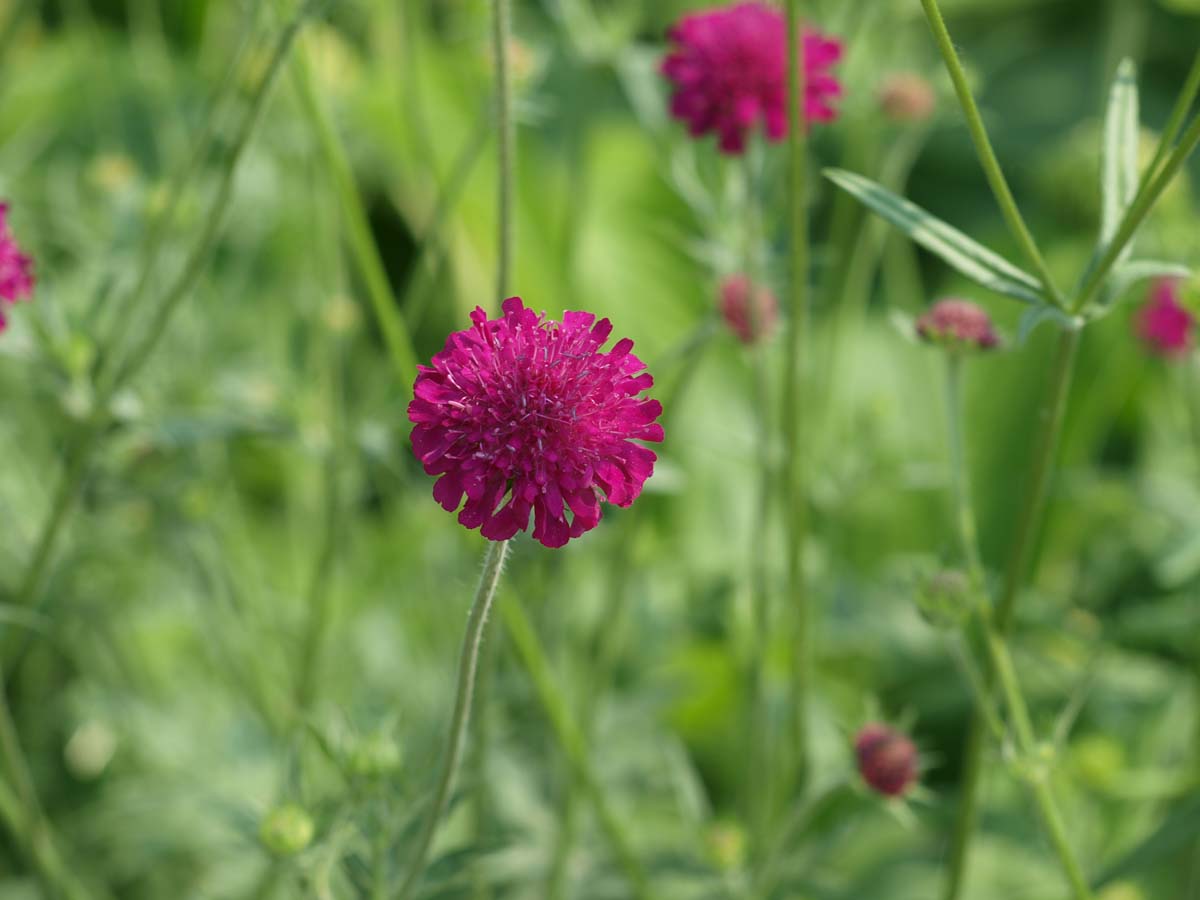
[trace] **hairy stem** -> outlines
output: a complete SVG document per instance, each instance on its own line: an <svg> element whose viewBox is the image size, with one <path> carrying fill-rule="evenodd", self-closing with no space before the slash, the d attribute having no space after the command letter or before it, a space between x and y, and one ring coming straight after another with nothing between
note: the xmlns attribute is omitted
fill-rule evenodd
<svg viewBox="0 0 1200 900"><path fill-rule="evenodd" d="M790 227L790 267L783 381L782 428L783 455L781 476L785 532L786 584L791 630L789 709L791 715L794 780L802 785L809 769L809 697L811 690L811 614L804 560L807 529L806 442L802 415L803 385L807 360L810 252L808 222L807 130L803 109L805 91L800 8L800 0L787 0L788 56L789 171L788 192Z"/></svg>
<svg viewBox="0 0 1200 900"><path fill-rule="evenodd" d="M930 27L952 81L966 120L982 168L1010 232L1041 279L1047 301L1061 307L1064 301L1018 207L995 153L968 83L967 77L948 31L936 0L921 0Z"/></svg>
<svg viewBox="0 0 1200 900"><path fill-rule="evenodd" d="M1010 552L994 626L1002 639L1006 639L1012 628L1017 598L1025 582L1035 542L1045 510L1049 482L1064 421L1080 333L1077 329L1061 332L1048 390L1040 412L1041 427ZM982 764L988 725L982 713L977 712L970 725L964 751L960 802L952 837L944 898L955 900L961 895L970 846L978 816L978 797L981 787ZM985 677L984 692L990 694L995 684L995 671L989 668Z"/></svg>
<svg viewBox="0 0 1200 900"><path fill-rule="evenodd" d="M461 759L471 711L478 658L492 604L509 546L509 541L489 542L483 565L483 570L469 615L459 660L454 708L441 770L429 810L406 874L397 895L402 900L412 896L419 880L425 869L435 836L447 806L453 781Z"/></svg>

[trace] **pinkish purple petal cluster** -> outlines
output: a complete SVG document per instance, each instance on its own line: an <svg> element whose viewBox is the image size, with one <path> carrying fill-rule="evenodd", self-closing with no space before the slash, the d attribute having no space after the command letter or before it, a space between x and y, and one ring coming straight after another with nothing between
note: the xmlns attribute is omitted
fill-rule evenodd
<svg viewBox="0 0 1200 900"><path fill-rule="evenodd" d="M788 46L786 19L780 10L764 2L740 2L731 5L686 15L667 33L673 46L661 65L661 72L675 85L670 107L673 118L686 122L694 138L715 132L721 152L735 156L744 152L748 135L760 122L768 140L779 141L788 134L787 94ZM843 90L830 69L842 58L843 44L807 27L802 34L805 91L803 113L805 123L833 121L838 115L834 104Z"/></svg>
<svg viewBox="0 0 1200 900"><path fill-rule="evenodd" d="M970 301L958 299L944 299L935 303L916 320L916 334L923 340L956 349L971 349L984 350L993 349L999 345L999 337L988 314L981 308Z"/></svg>
<svg viewBox="0 0 1200 900"><path fill-rule="evenodd" d="M864 726L855 737L855 750L859 772L865 783L876 792L887 797L898 797L904 795L916 782L919 776L919 756L916 744L906 735L881 723L871 723Z"/></svg>
<svg viewBox="0 0 1200 900"><path fill-rule="evenodd" d="M0 202L0 331L3 331L7 324L4 314L4 303L13 304L30 296L34 288L33 265L32 260L21 252L11 232L7 221L8 207L7 203Z"/></svg>
<svg viewBox="0 0 1200 900"><path fill-rule="evenodd" d="M452 334L429 366L420 366L408 415L415 425L410 438L427 474L438 476L433 495L447 511L455 511L465 499L458 522L492 540L505 540L526 529L533 515L533 537L548 547L559 547L596 526L601 518L600 498L623 508L636 500L657 459L655 453L634 441L662 441L661 403L639 396L654 384L643 363L631 353L633 342L623 338L607 351L601 350L613 330L609 321L585 312L566 312L561 323L531 311L515 296L504 301L502 317L493 320L479 307L471 315L472 327Z"/></svg>
<svg viewBox="0 0 1200 900"><path fill-rule="evenodd" d="M1165 277L1154 283L1144 304L1136 315L1135 326L1138 335L1154 355L1165 358L1177 358L1187 353L1193 345L1194 318L1187 308L1181 303L1179 281Z"/></svg>
<svg viewBox="0 0 1200 900"><path fill-rule="evenodd" d="M774 330L778 321L778 302L776 296L769 288L759 285L752 289L750 280L745 274L734 274L726 278L720 285L719 307L722 318L728 328L745 344L753 344L761 337L769 336Z"/></svg>

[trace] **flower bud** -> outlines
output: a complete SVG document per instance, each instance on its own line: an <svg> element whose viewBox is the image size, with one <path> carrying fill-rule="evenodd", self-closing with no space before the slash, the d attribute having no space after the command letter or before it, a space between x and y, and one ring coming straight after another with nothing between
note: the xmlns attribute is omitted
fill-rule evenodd
<svg viewBox="0 0 1200 900"><path fill-rule="evenodd" d="M899 797L906 793L918 779L918 752L915 744L909 737L883 724L872 723L862 727L855 740L855 750L860 774L867 785L876 792L888 797Z"/></svg>
<svg viewBox="0 0 1200 900"><path fill-rule="evenodd" d="M1179 280L1164 277L1155 282L1151 288L1145 303L1137 313L1135 327L1138 335L1151 353L1165 359L1176 359L1186 354L1193 346L1194 317L1181 301L1181 289Z"/></svg>
<svg viewBox="0 0 1200 900"><path fill-rule="evenodd" d="M728 277L721 283L719 301L721 316L728 327L743 344L754 344L760 336L770 336L778 322L778 302L773 292L761 285L752 290L750 279L743 274L735 274Z"/></svg>
<svg viewBox="0 0 1200 900"><path fill-rule="evenodd" d="M286 857L296 855L308 847L313 839L315 828L311 816L302 808L294 804L286 804L270 811L264 818L260 827L260 841L273 854L279 857Z"/></svg>
<svg viewBox="0 0 1200 900"><path fill-rule="evenodd" d="M971 612L972 596L970 580L963 571L947 569L938 571L927 577L918 589L916 601L919 612L933 626L943 628L954 628L962 625L969 617Z"/></svg>
<svg viewBox="0 0 1200 900"><path fill-rule="evenodd" d="M987 313L973 302L960 299L944 299L938 301L916 320L916 334L924 341L956 350L964 349L989 350L999 346L999 338Z"/></svg>
<svg viewBox="0 0 1200 900"><path fill-rule="evenodd" d="M936 107L936 96L933 88L927 80L918 74L909 72L897 72L887 76L880 87L878 97L881 110L892 121L900 124L921 122L931 118Z"/></svg>
<svg viewBox="0 0 1200 900"><path fill-rule="evenodd" d="M744 864L746 856L747 838L744 828L734 822L718 821L711 825L705 835L705 845L711 861L723 871L731 871L739 868Z"/></svg>
<svg viewBox="0 0 1200 900"><path fill-rule="evenodd" d="M348 765L351 771L360 778L377 779L393 775L401 769L402 755L399 745L389 735L376 733L367 736L359 740L352 749L349 756Z"/></svg>

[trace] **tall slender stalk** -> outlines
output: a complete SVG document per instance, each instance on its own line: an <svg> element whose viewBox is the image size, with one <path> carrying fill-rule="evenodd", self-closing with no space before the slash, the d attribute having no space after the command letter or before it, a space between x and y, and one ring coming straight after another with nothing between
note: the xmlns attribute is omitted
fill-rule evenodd
<svg viewBox="0 0 1200 900"><path fill-rule="evenodd" d="M962 386L963 356L959 352L947 351L945 364L947 412L951 478L954 503L954 516L962 557L972 582L977 585L983 583L983 569L978 547L976 522L970 496L969 481L964 439Z"/></svg>
<svg viewBox="0 0 1200 900"><path fill-rule="evenodd" d="M1158 171L1184 126L1187 115L1200 91L1200 51L1198 51L1180 94L1165 125L1154 156L1144 172L1141 185L1143 189Z"/></svg>
<svg viewBox="0 0 1200 900"><path fill-rule="evenodd" d="M783 455L781 476L785 518L786 585L790 611L792 652L790 656L789 710L791 714L795 780L801 784L807 776L809 751L809 701L812 671L810 625L811 614L804 561L807 526L807 504L805 456L806 443L802 413L802 397L807 359L810 254L808 223L807 127L804 114L805 89L800 8L800 0L787 0L788 65L790 269L783 389L782 429Z"/></svg>
<svg viewBox="0 0 1200 900"><path fill-rule="evenodd" d="M434 838L448 803L451 788L462 754L471 711L477 665L489 613L509 547L509 541L489 542L483 565L483 570L470 612L459 660L454 708L441 770L428 813L405 877L396 896L403 900L412 896L416 885L425 869Z"/></svg>
<svg viewBox="0 0 1200 900"><path fill-rule="evenodd" d="M936 0L921 0L932 32L952 81L966 120L980 163L1009 230L1042 281L1047 301L1061 307L1063 299L1017 205L994 150L968 83L967 77L946 26Z"/></svg>
<svg viewBox="0 0 1200 900"><path fill-rule="evenodd" d="M314 84L310 64L302 54L297 54L293 61L296 83L302 107L308 119L338 194L350 252L365 287L369 302L394 369L400 379L407 384L416 370L417 360L408 326L392 291L379 249L372 235L366 210L346 152Z"/></svg>
<svg viewBox="0 0 1200 900"><path fill-rule="evenodd" d="M514 179L516 128L513 106L510 58L510 47L512 39L511 0L493 0L492 29L492 51L495 63L496 114L498 138L499 172L498 197L499 240L496 289L498 298L503 299L509 290L514 254L515 237L514 208Z"/></svg>
<svg viewBox="0 0 1200 900"><path fill-rule="evenodd" d="M1014 620L1016 600L1025 581L1045 509L1049 482L1064 421L1080 333L1076 330L1066 330L1060 335L1047 393L1039 414L1041 427L1018 520L1016 533L1010 549L1000 600L995 613L994 626L1003 640L1010 634ZM970 843L976 826L983 757L987 737L988 725L983 715L977 712L970 725L964 752L960 801L952 838L944 897L953 900L960 895L965 875ZM995 670L989 667L985 676L985 690L990 693L995 687Z"/></svg>

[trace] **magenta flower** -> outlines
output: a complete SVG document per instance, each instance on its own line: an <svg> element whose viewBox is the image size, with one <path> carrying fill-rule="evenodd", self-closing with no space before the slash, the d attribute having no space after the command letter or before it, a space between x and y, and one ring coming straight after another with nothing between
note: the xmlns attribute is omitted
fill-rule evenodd
<svg viewBox="0 0 1200 900"><path fill-rule="evenodd" d="M687 123L692 136L699 137L712 132L718 134L720 151L734 156L744 152L747 135L761 120L767 139L778 142L788 134L787 95L787 32L785 16L778 9L764 2L742 2L684 16L667 34L674 46L662 62L661 71L675 86L670 108L672 117ZM805 76L804 119L806 123L833 121L838 114L832 103L842 95L841 85L829 70L842 58L842 43L806 27L802 37Z"/></svg>
<svg viewBox="0 0 1200 900"><path fill-rule="evenodd" d="M654 384L643 363L630 352L634 342L624 338L607 352L600 351L613 329L609 321L585 312L566 312L561 323L527 309L518 296L504 300L502 317L491 321L480 307L471 314L473 327L450 335L443 350L433 357L432 365L420 367L408 413L415 425L410 438L427 474L439 476L432 493L447 511L454 511L466 496L458 522L492 540L506 540L528 527L531 512L534 517L533 537L548 547L557 547L595 527L601 518L600 493L616 506L627 507L639 496L657 455L634 440L661 442L664 430L656 421L663 411L660 402L638 396Z"/></svg>
<svg viewBox="0 0 1200 900"><path fill-rule="evenodd" d="M28 298L32 294L34 283L32 268L32 260L21 252L8 226L7 220L8 204L0 201L0 332L7 325L3 310L4 303L13 304L20 300Z"/></svg>
<svg viewBox="0 0 1200 900"><path fill-rule="evenodd" d="M935 303L916 320L916 334L923 340L956 349L970 349L987 350L999 346L999 338L987 313L973 302L959 299L944 299Z"/></svg>
<svg viewBox="0 0 1200 900"><path fill-rule="evenodd" d="M1153 353L1164 358L1179 358L1192 348L1193 315L1180 303L1179 282L1174 279L1164 278L1155 282L1150 291L1146 302L1139 311L1135 319L1135 327L1138 335Z"/></svg>
<svg viewBox="0 0 1200 900"><path fill-rule="evenodd" d="M898 797L906 793L918 779L918 752L915 744L909 737L883 724L871 723L861 729L855 739L855 750L860 774L866 784L875 791L887 797Z"/></svg>
<svg viewBox="0 0 1200 900"><path fill-rule="evenodd" d="M778 303L774 293L764 286L757 286L752 293L750 279L741 273L726 278L720 285L720 311L723 321L742 343L752 344L761 336L770 336L778 320ZM753 307L750 299L753 292Z"/></svg>

